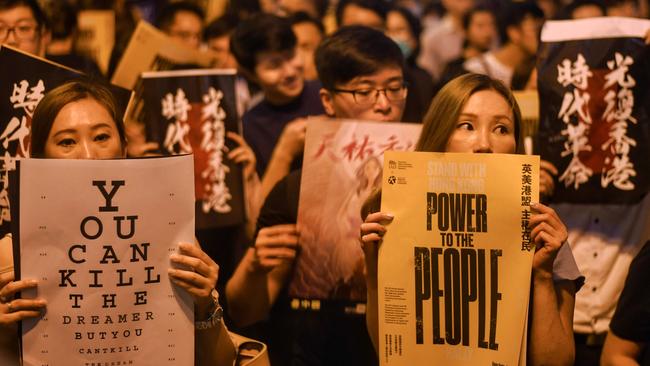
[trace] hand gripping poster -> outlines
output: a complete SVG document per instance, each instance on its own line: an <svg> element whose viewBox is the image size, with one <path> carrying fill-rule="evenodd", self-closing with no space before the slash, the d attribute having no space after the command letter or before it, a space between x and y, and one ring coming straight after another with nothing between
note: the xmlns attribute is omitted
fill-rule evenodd
<svg viewBox="0 0 650 366"><path fill-rule="evenodd" d="M554 197L554 202L619 204L636 202L647 192L650 182L650 115L650 49L644 43L645 34L650 28L650 20L610 17L546 22L541 35L542 42L537 61L540 114L539 145L541 158L551 162L559 169Z"/></svg>
<svg viewBox="0 0 650 366"><path fill-rule="evenodd" d="M19 231L14 232L14 253L18 255L16 273L21 279L38 279L38 289L23 292L23 297L38 297L47 300L47 310L40 319L22 321L22 353L24 366L91 365L192 365L194 361L194 321L193 302L187 292L171 283L167 273L171 265L169 257L181 242L194 242L194 228L193 165L191 156L162 158L106 160L27 159L20 161L17 170L19 191L18 218Z"/></svg>
<svg viewBox="0 0 650 366"><path fill-rule="evenodd" d="M366 297L364 256L359 244L360 212L361 206L370 193L380 186L384 152L394 150L413 150L422 126L416 124L367 122L324 119L311 119L307 124L307 128L298 213L298 224L301 233L299 243L301 249L296 264L294 275L289 287L290 296L297 299L339 300L357 302L365 302Z"/></svg>
<svg viewBox="0 0 650 366"><path fill-rule="evenodd" d="M30 132L32 115L38 104L48 91L71 79L82 77L82 73L66 67L4 45L0 49L0 63L5 71L0 73L0 221L0 236L9 232L11 219L10 212L9 185L8 172L15 169L16 158L29 157ZM126 110L131 94L128 90L114 86L110 88L118 103L117 107L121 116Z"/></svg>
<svg viewBox="0 0 650 366"><path fill-rule="evenodd" d="M528 226L531 214L530 204L539 200L539 156L496 154L468 154L413 152L386 152L384 159L381 210L394 215L379 249L378 284L379 356L381 365L518 365L524 349L532 262L534 250Z"/></svg>
<svg viewBox="0 0 650 366"><path fill-rule="evenodd" d="M228 131L241 135L241 129L236 107L235 80L235 70L209 70L199 69L159 72L146 72L142 76L145 107L147 140L158 142L164 154L193 154L194 160L196 208L196 227L200 229L228 226L243 223L245 219L245 210L242 168L227 157L229 151L239 146L235 141L227 137Z"/></svg>

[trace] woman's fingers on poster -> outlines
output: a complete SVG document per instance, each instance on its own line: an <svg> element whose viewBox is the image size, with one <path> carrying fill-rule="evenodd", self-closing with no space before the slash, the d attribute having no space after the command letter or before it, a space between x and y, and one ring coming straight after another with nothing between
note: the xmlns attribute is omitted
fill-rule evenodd
<svg viewBox="0 0 650 366"><path fill-rule="evenodd" d="M206 298L210 296L212 290L215 286L217 281L219 267L206 253L201 250L199 246L188 243L179 243L179 253L171 254L170 259L174 264L187 268L187 269L169 268L169 275L172 282L187 290L193 296L198 299Z"/></svg>
<svg viewBox="0 0 650 366"><path fill-rule="evenodd" d="M256 264L263 270L267 271L287 262L291 262L295 259L298 246L299 234L295 224L287 224L285 225L277 225L261 229L258 234L255 244L254 251Z"/></svg>
<svg viewBox="0 0 650 366"><path fill-rule="evenodd" d="M530 237L536 248L534 263L535 268L542 267L551 273L553 261L563 243L567 240L568 234L566 227L555 211L549 207L539 203L531 204L533 212L530 221L531 232Z"/></svg>
<svg viewBox="0 0 650 366"><path fill-rule="evenodd" d="M368 215L365 220L361 225L360 232L360 237L362 245L373 243L380 241L387 231L385 226L393 220L393 215L381 212L376 212Z"/></svg>

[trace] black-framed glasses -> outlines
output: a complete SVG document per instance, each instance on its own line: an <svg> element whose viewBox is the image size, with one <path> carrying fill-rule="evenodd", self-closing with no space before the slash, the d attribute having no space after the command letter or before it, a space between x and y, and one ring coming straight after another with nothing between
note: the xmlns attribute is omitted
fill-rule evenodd
<svg viewBox="0 0 650 366"><path fill-rule="evenodd" d="M372 88L347 90L343 89L333 89L332 91L336 93L348 93L352 94L355 103L362 105L371 105L376 103L379 97L380 93L383 93L388 100L394 102L404 100L407 94L407 85L404 83L395 86L391 86L384 88Z"/></svg>
<svg viewBox="0 0 650 366"><path fill-rule="evenodd" d="M32 40L35 36L38 25L30 21L26 21L17 24L12 27L10 27L4 24L0 24L0 41L5 42L12 31L13 31L16 39L22 41Z"/></svg>

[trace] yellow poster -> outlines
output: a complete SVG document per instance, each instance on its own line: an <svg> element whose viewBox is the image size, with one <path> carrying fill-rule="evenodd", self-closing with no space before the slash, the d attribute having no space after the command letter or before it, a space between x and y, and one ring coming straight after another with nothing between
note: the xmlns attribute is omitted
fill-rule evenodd
<svg viewBox="0 0 650 366"><path fill-rule="evenodd" d="M518 365L525 346L525 331L534 245L530 242L529 220L531 215L530 204L539 201L539 157L522 155L395 152L385 153L381 211L395 215L379 249L378 275L379 355L381 365L498 365L511 366Z"/></svg>

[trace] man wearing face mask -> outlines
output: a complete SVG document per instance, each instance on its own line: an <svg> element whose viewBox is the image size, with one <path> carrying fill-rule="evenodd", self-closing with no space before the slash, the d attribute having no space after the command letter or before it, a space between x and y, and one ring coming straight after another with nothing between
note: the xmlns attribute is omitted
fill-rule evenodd
<svg viewBox="0 0 650 366"><path fill-rule="evenodd" d="M401 121L410 122L421 122L434 95L434 85L429 73L417 65L416 60L419 55L419 39L422 29L419 19L409 10L403 7L394 7L387 13L385 33L399 46L405 58L405 78L409 86L409 94L406 101L405 111Z"/></svg>

